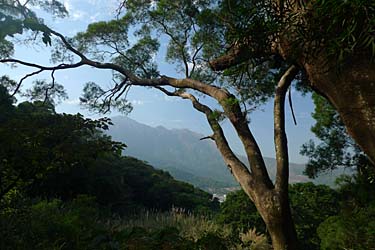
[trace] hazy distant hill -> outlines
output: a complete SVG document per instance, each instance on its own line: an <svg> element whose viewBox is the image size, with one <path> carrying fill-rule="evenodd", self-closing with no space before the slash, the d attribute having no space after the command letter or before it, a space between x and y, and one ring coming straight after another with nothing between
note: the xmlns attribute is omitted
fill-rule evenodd
<svg viewBox="0 0 375 250"><path fill-rule="evenodd" d="M127 117L113 117L112 121L115 125L110 127L108 134L115 140L124 142L128 146L123 154L147 161L154 166L168 171L177 179L188 182L206 190L236 186L237 184L225 165L214 143L208 140L198 140L204 136L186 129L167 129L161 126L155 127L151 127L137 122ZM290 166L290 182L299 182L310 181L307 177L303 175L304 165L291 163ZM272 178L275 174L275 159L266 157L265 162ZM335 177L330 177L323 182L331 182Z"/></svg>

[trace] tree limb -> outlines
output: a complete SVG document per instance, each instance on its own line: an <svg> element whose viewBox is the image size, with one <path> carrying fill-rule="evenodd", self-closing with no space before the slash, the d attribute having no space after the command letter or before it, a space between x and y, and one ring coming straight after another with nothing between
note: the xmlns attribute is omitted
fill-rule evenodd
<svg viewBox="0 0 375 250"><path fill-rule="evenodd" d="M288 191L289 168L288 150L287 141L287 137L285 131L285 101L286 93L291 83L295 76L298 72L298 68L293 65L288 68L288 69L281 78L277 85L275 97L274 102L274 139L276 155L277 169L275 185L275 189L280 192L284 193Z"/></svg>
<svg viewBox="0 0 375 250"><path fill-rule="evenodd" d="M204 140L209 139L214 140L214 139L213 135L208 136L204 137L203 137L198 140Z"/></svg>
<svg viewBox="0 0 375 250"><path fill-rule="evenodd" d="M227 53L209 62L210 67L215 71L221 71L233 66L237 65L249 59L250 57L250 49L247 44L237 43L235 43Z"/></svg>
<svg viewBox="0 0 375 250"><path fill-rule="evenodd" d="M19 90L24 80L28 78L29 77L36 75L42 72L43 70L44 69L40 69L38 70L28 74L21 78L16 87L11 96L13 97Z"/></svg>

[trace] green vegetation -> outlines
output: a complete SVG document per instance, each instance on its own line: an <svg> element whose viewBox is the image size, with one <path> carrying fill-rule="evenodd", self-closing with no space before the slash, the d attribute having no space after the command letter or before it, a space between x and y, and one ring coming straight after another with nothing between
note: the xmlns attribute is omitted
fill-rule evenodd
<svg viewBox="0 0 375 250"><path fill-rule="evenodd" d="M344 176L339 184L339 189L335 190L323 185L315 185L312 183L301 183L290 185L289 194L293 215L296 225L296 229L301 247L301 249L308 250L329 249L373 249L375 241L374 235L375 221L374 205L375 199L374 184L364 180L360 181L358 175L354 177ZM221 204L221 210L217 217L217 221L222 224L230 225L235 229L241 231L247 231L255 226L261 233L267 234L264 224L258 212L245 193L241 190L229 194L225 202Z"/></svg>
<svg viewBox="0 0 375 250"><path fill-rule="evenodd" d="M327 218L336 214L339 210L339 195L335 190L323 185L315 185L312 183L298 183L290 186L289 191L289 195L292 209L293 217L296 223L296 230L300 241L301 249L319 249L319 239L316 231L319 225ZM242 231L246 231L254 227L260 231L258 232L266 233L266 228L264 223L252 202L248 199L246 194L242 190L229 194L225 202L221 205L221 209L218 218L219 222L231 225L238 230Z"/></svg>
<svg viewBox="0 0 375 250"><path fill-rule="evenodd" d="M112 123L105 118L96 121L84 118L80 115L57 114L51 101L22 102L15 106L15 100L8 92L5 83L12 81L3 77L3 84L0 88L0 107L2 111L0 119L1 156L0 181L1 194L0 209L0 249L171 249L234 249L270 249L268 231L259 213L243 191L230 193L225 202L220 205L209 194L190 185L173 179L168 172L156 170L145 162L129 157L120 156L125 144L113 141L101 131ZM370 249L374 245L375 193L372 168L366 167L369 162L354 154L358 168L356 175L342 177L337 180L339 189L334 190L326 186L309 183L299 183L289 186L289 196L301 248L308 250L327 249ZM334 110L325 113L322 107L319 115L314 115L318 123L314 128L321 126L326 130L319 129L323 138L338 130L340 123L333 123ZM317 172L326 169L323 164L319 168L315 165ZM333 147L324 145L327 150Z"/></svg>
<svg viewBox="0 0 375 250"><path fill-rule="evenodd" d="M120 218L110 218L99 208L93 197L85 196L79 196L68 203L57 199L46 201L31 202L25 199L15 207L9 206L0 212L0 236L2 240L0 244L1 249L7 250L20 249L70 249L74 250L87 249L143 249L147 250L172 249L176 250L223 249L243 250L248 249L270 249L266 237L251 230L246 233L238 234L232 231L231 227L216 223L206 217L188 214L176 209L165 213L144 211L136 217Z"/></svg>
<svg viewBox="0 0 375 250"><path fill-rule="evenodd" d="M120 156L125 144L112 141L100 131L108 128L110 121L105 118L96 121L84 118L80 115L56 114L52 102L24 102L14 105L15 99L10 96L6 88L0 85L0 109L4 111L0 118L1 157L0 174L0 227L1 249L132 249L131 244L140 245L135 241L140 234L142 239L149 237L147 241L152 249L159 249L160 244L172 243L177 246L171 249L188 249L195 244L205 244L206 230L221 230L222 227L197 216L202 215L211 216L218 208L218 202L212 199L211 195L188 184L174 180L167 172L156 170L144 162L133 158ZM181 214L171 225L161 224L157 217L169 218L173 216L161 214L174 208L179 208L191 217ZM146 211L156 211L147 219L150 226L152 218L157 220L158 227L152 229L144 224L140 233L132 234L139 228L140 217L150 213ZM195 228L201 231L195 233L196 238L192 239L188 236L184 236L194 223L198 223ZM174 242L173 236L180 235L181 241ZM184 226L176 231L168 228L177 227L177 224ZM187 247L181 248L184 243ZM197 214L195 218L192 213Z"/></svg>

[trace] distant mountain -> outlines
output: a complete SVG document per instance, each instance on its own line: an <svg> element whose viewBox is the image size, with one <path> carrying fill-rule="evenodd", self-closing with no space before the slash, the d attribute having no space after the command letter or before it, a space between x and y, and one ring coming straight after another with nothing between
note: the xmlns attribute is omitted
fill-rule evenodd
<svg viewBox="0 0 375 250"><path fill-rule="evenodd" d="M124 142L128 147L125 149L124 154L144 160L156 167L170 172L172 176L179 180L185 181L190 183L205 190L212 191L216 189L233 187L238 185L228 170L224 162L213 141L205 140L198 140L204 136L186 129L167 129L161 126L155 127L151 127L137 122L127 117L118 117L111 118L114 125L110 127L108 134L112 136L113 140ZM290 163L290 182L305 182L310 180L302 174L305 166L301 164ZM265 157L265 162L269 171L271 178L275 177L276 167L276 159ZM246 162L245 156L239 156L242 161Z"/></svg>

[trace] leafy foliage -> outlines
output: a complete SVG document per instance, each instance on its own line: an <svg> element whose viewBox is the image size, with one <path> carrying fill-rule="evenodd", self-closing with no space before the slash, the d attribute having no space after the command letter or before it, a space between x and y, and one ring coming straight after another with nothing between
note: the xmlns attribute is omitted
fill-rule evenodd
<svg viewBox="0 0 375 250"><path fill-rule="evenodd" d="M93 82L87 82L83 90L84 93L82 97L80 97L80 103L87 108L92 111L98 111L104 113L110 112L111 108L117 108L120 112L127 113L131 112L132 106L130 102L124 98L119 98L119 96L115 97L109 92L104 90L97 84Z"/></svg>
<svg viewBox="0 0 375 250"><path fill-rule="evenodd" d="M100 134L99 129L104 129L108 127L108 122L105 118L95 121L89 119L85 119L80 115L56 114L54 110L54 106L49 102L44 103L39 101L33 103L27 102L20 103L16 108L12 104L12 99L7 93L6 89L0 85L1 94L0 105L2 109L7 110L1 118L0 131L1 144L3 145L0 150L1 161L0 170L0 197L2 197L13 188L21 188L28 185L36 180L44 178L46 174L57 169L66 168L72 168L89 164L99 155L105 153L120 153L123 146L123 144L110 141L106 136Z"/></svg>
<svg viewBox="0 0 375 250"><path fill-rule="evenodd" d="M9 206L5 209L0 211L0 235L2 239L0 243L1 249L86 249L154 249L195 250L204 249L208 250L221 249L241 250L252 249L266 250L270 249L266 237L254 231L239 235L233 232L229 226L218 224L206 217L191 214L187 214L180 210L173 210L167 213L144 211L134 218L109 218L107 213L103 212L103 208L96 204L94 198L89 196L79 196L72 201L64 202L58 199L47 201L43 200L32 202L28 199L20 200L18 197L18 203Z"/></svg>
<svg viewBox="0 0 375 250"><path fill-rule="evenodd" d="M0 202L0 225L1 249L115 249L137 245L147 239L144 246L154 249L190 249L191 244L199 246L206 244L206 238L199 236L196 244L189 238L181 236L179 231L166 227L154 231L144 230L140 239L133 235L134 228L124 229L126 225L111 229L104 221L110 220L111 216L126 215L139 215L145 210L167 211L174 207L180 207L184 214L181 214L182 221L190 221L185 214L192 212L209 214L218 209L218 201L211 201L211 195L192 186L175 180L166 172L157 170L143 162L133 158L121 157L124 144L111 141L109 137L102 134L100 130L109 128L110 122L106 117L96 121L84 118L80 115L57 114L50 102L24 102L14 106L14 100L1 85L1 100L0 135L1 140L0 155L1 159L0 170L1 197ZM220 235L214 235L218 240Z"/></svg>
<svg viewBox="0 0 375 250"><path fill-rule="evenodd" d="M27 90L25 94L22 95L33 101L40 101L47 102L52 104L56 104L55 103L56 98L57 99L59 103L61 100L66 100L68 97L66 92L63 86L59 84L55 83L49 83L49 85L46 81L42 80L35 80L32 88Z"/></svg>
<svg viewBox="0 0 375 250"><path fill-rule="evenodd" d="M322 97L315 94L313 94L313 98L315 105L315 109L312 115L316 122L316 124L310 129L322 142L317 145L311 140L303 145L301 149L301 154L309 157L309 161L306 168L305 173L312 179L322 172L332 170L338 167L347 167L358 170L372 164L366 159L366 157L350 137L349 137L338 113L328 101Z"/></svg>
<svg viewBox="0 0 375 250"><path fill-rule="evenodd" d="M321 185L315 185L312 183L298 183L289 186L289 194L293 217L295 221L297 234L302 248L308 250L319 249L320 241L316 230L321 223L331 216L336 215L339 210L339 194L327 186ZM266 233L265 225L255 207L246 194L242 191L239 191L228 194L227 199L222 204L220 212L217 217L217 222L229 225L239 232L246 231L256 228L259 232ZM326 209L321 209L323 207Z"/></svg>
<svg viewBox="0 0 375 250"><path fill-rule="evenodd" d="M101 248L100 239L108 234L105 230L105 225L99 222L99 211L92 197L82 196L68 203L64 203L60 200L42 201L29 205L25 202L22 207L17 207L12 209L2 210L0 213L0 233L2 240L0 244L1 249L93 249L108 249L106 248Z"/></svg>
<svg viewBox="0 0 375 250"><path fill-rule="evenodd" d="M289 196L292 208L293 217L296 225L296 229L298 237L300 240L301 249L308 250L319 249L320 244L320 240L317 233L317 229L322 222L329 217L337 214L339 210L340 195L335 190L323 185L315 185L312 183L297 183L290 186Z"/></svg>
<svg viewBox="0 0 375 250"><path fill-rule="evenodd" d="M37 101L33 103L27 102L21 103L17 106L13 106L13 100L2 86L3 94L0 106L4 111L0 120L0 131L1 145L0 154L2 161L0 167L0 189L2 198L12 190L18 190L25 191L30 197L42 197L50 199L58 197L64 200L71 200L81 194L85 194L96 197L98 203L109 208L118 213L134 212L141 208L155 209L163 211L168 210L173 206L182 207L190 211L211 211L218 204L210 201L211 195L182 182L175 181L168 173L155 169L143 162L132 158L120 157L125 144L111 141L109 137L101 133L100 129L107 129L111 123L109 119L103 118L96 121L84 118L80 115L55 114L53 104Z"/></svg>
<svg viewBox="0 0 375 250"><path fill-rule="evenodd" d="M316 46L309 49L318 50L324 48L328 54L342 63L356 53L368 53L375 57L375 39L374 35L375 19L375 4L373 1L357 0L350 1L332 0L328 1L324 0L312 1L312 4L307 3L305 6L305 13L301 12L301 16L298 17L299 21L298 26L299 31L305 41L309 41Z"/></svg>
<svg viewBox="0 0 375 250"><path fill-rule="evenodd" d="M124 157L107 157L100 158L88 166L77 167L72 169L65 169L50 174L43 180L30 187L28 192L32 197L39 196L47 198L59 197L65 200L70 200L80 194L84 194L96 197L98 203L111 209L113 212L121 214L131 214L147 209L161 211L167 211L174 207L184 208L186 211L207 212L217 209L218 202L211 202L211 195L192 186L175 180L166 172L158 170L137 159Z"/></svg>
<svg viewBox="0 0 375 250"><path fill-rule="evenodd" d="M368 176L373 176L372 168L367 168L370 172L359 172L353 176L344 176L338 180L340 185L339 191L342 198L341 211L336 215L328 218L319 226L318 231L319 238L321 239L321 249L372 249L375 243L375 236L374 238L375 226L374 222L375 214L375 188L374 190L375 184Z"/></svg>
<svg viewBox="0 0 375 250"><path fill-rule="evenodd" d="M34 12L28 6L37 6L56 17L62 18L67 16L68 14L67 10L61 2L56 0L49 1L41 0L31 0L22 5L20 1L10 0L0 0L0 57L8 57L12 55L14 51L14 43L8 39L18 34L22 34L26 31L30 31L41 35L42 42L46 45L51 45L51 33L48 27L44 24L42 19L38 18Z"/></svg>
<svg viewBox="0 0 375 250"><path fill-rule="evenodd" d="M246 194L242 191L237 191L228 194L225 201L221 205L220 212L217 217L217 221L220 223L227 224L231 226L239 232L245 232L255 227L259 232L265 232L266 228L264 223L261 217L257 211L255 205L251 202Z"/></svg>
<svg viewBox="0 0 375 250"><path fill-rule="evenodd" d="M357 209L350 213L331 217L321 224L318 230L318 234L322 241L321 245L321 249L339 250L348 249L357 249L359 250L372 249L375 244L375 239L374 235L375 229L375 216L374 205L366 209Z"/></svg>

